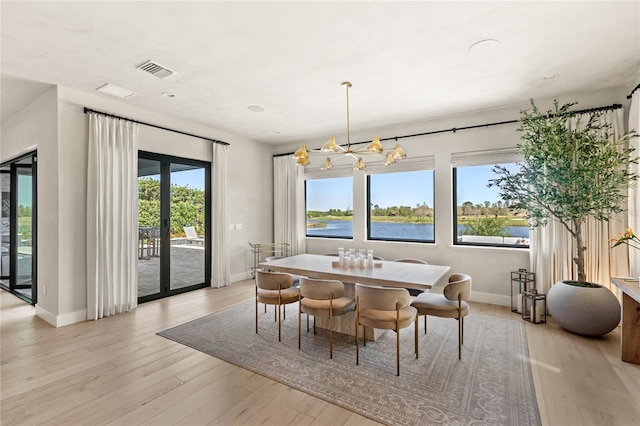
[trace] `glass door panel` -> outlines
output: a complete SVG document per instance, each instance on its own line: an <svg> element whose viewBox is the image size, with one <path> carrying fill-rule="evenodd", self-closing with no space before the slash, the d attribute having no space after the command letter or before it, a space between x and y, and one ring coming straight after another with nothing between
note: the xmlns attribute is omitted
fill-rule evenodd
<svg viewBox="0 0 640 426"><path fill-rule="evenodd" d="M209 197L210 164L204 162L144 152L140 152L138 164L138 259L138 299L140 303L207 286L210 279L210 261L207 224L210 216Z"/></svg>
<svg viewBox="0 0 640 426"><path fill-rule="evenodd" d="M37 156L34 152L0 165L0 183L2 191L2 196L0 244L1 249L0 266L0 286L28 302L33 304L37 303L37 225L37 201Z"/></svg>
<svg viewBox="0 0 640 426"><path fill-rule="evenodd" d="M171 261L170 284L171 290L184 288L205 282L205 238L206 233L205 210L205 168L183 164L171 163L171 202L170 206L171 226Z"/></svg>
<svg viewBox="0 0 640 426"><path fill-rule="evenodd" d="M0 169L1 201L1 215L0 244L1 248L0 269L0 282L8 287L11 271L10 252L11 246L10 241L11 217L10 212L11 200L10 193L11 183L10 166L5 166Z"/></svg>
<svg viewBox="0 0 640 426"><path fill-rule="evenodd" d="M17 184L16 188L17 198L17 256L16 275L17 279L14 288L31 299L31 293L33 265L33 196L32 191L33 185L32 170L30 166L19 166L17 169Z"/></svg>
<svg viewBox="0 0 640 426"><path fill-rule="evenodd" d="M160 186L161 176L161 161L140 158L138 164L138 284L138 297L156 295L161 293L160 252L160 237L159 233L161 221L161 190Z"/></svg>

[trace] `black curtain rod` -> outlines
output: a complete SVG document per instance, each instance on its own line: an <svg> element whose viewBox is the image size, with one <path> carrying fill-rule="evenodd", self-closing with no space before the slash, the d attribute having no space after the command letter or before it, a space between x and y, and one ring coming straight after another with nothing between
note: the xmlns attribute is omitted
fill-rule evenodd
<svg viewBox="0 0 640 426"><path fill-rule="evenodd" d="M194 137L216 143L224 145L230 145L229 143L205 137L200 136L185 132L164 127L123 117L99 111L84 107L84 113L94 113L102 115L113 118L130 121L136 123L155 128L181 134L188 136Z"/></svg>
<svg viewBox="0 0 640 426"><path fill-rule="evenodd" d="M629 99L631 99L635 91L636 92L639 88L640 90L640 82L631 92L626 98Z"/></svg>
<svg viewBox="0 0 640 426"><path fill-rule="evenodd" d="M521 120L517 119L483 124L467 126L463 127L438 130L420 133L385 138L381 138L380 141L396 140L406 138L430 135L450 132L454 133L461 130L466 130L478 128L495 126L516 123ZM612 104L612 105L574 111L570 112L570 115L580 114L618 109L623 106L620 104ZM272 156L274 157L284 156L293 154L294 152L289 153L275 154ZM371 141L365 141L361 142L350 143L352 145L367 144Z"/></svg>

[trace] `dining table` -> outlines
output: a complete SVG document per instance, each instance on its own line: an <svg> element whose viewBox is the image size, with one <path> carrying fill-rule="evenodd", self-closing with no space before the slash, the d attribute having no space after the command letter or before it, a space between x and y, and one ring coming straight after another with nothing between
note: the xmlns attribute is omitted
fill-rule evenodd
<svg viewBox="0 0 640 426"><path fill-rule="evenodd" d="M302 254L259 263L260 267L270 270L321 279L335 279L347 283L360 283L364 284L427 290L440 281L450 269L449 266L388 261L375 261L372 268L361 268L357 266L337 265L339 257L333 256L310 254Z"/></svg>
<svg viewBox="0 0 640 426"><path fill-rule="evenodd" d="M346 296L354 296L355 290L355 283L383 286L417 289L425 291L442 280L446 280L445 275L450 270L449 266L376 260L372 268L353 266L349 266L347 262L341 266L337 255L333 256L310 254L302 254L259 263L260 267L266 270L286 273L313 278L338 280L344 283ZM351 335L355 335L355 314L351 312L334 318L334 332ZM376 340L383 331L366 327L367 340ZM328 329L329 324L328 318L314 318L314 324L318 327Z"/></svg>

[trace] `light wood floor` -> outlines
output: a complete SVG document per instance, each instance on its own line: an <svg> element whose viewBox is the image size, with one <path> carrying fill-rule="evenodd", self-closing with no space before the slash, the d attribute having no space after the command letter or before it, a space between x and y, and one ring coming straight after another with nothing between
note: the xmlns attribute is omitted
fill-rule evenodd
<svg viewBox="0 0 640 426"><path fill-rule="evenodd" d="M34 315L34 308L8 293L0 291L1 318L1 369L0 424L130 425L141 424L161 425L310 424L345 425L376 424L366 418L189 348L157 336L157 332L253 298L253 280L246 280L222 289L205 289L142 305L133 312L95 321L80 323L56 329ZM603 338L591 339L576 336L562 330L551 320L545 325L525 323L537 395L543 424L554 425L640 425L640 366L621 362L620 357L620 328ZM484 304L472 303L473 312L517 319L508 308Z"/></svg>

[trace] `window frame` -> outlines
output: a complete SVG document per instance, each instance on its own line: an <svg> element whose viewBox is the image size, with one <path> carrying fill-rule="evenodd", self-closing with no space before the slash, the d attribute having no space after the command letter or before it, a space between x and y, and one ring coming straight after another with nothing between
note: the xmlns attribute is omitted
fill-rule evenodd
<svg viewBox="0 0 640 426"><path fill-rule="evenodd" d="M422 158L420 163L411 164L405 167L401 167L390 169L386 165L386 169L374 168L372 173L367 172L366 179L366 216L365 220L366 224L366 233L368 241L398 242L405 243L435 244L436 240L435 236L436 224L436 201L435 192L436 186L435 182L436 178L433 158L429 158L426 162ZM392 239L387 238L375 237L371 235L372 222L371 217L371 175L415 172L427 172L429 170L432 174L433 187L432 189L433 193L432 208L434 212L433 217L433 240L396 238Z"/></svg>
<svg viewBox="0 0 640 426"><path fill-rule="evenodd" d="M452 245L460 247L483 247L517 249L524 249L528 250L531 244L504 244L476 242L468 242L458 241L458 169L466 167L487 166L511 164L516 164L520 159L513 154L512 150L496 150L476 156L470 155L473 153L466 153L459 156L458 161L461 157L465 159L456 164L456 160L452 159L452 217L453 221L452 234ZM499 152L494 158L496 161L492 162L485 160L492 157L491 152Z"/></svg>
<svg viewBox="0 0 640 426"><path fill-rule="evenodd" d="M341 178L351 178L351 201L353 204L353 175L346 172L346 170L339 169L331 172L324 171L320 172L305 173L304 184L305 218L305 238L322 238L346 240L354 240L353 232L353 216L351 221L352 227L351 236L325 235L309 235L306 224L308 213L307 203L308 191L307 182L310 180L321 180Z"/></svg>

